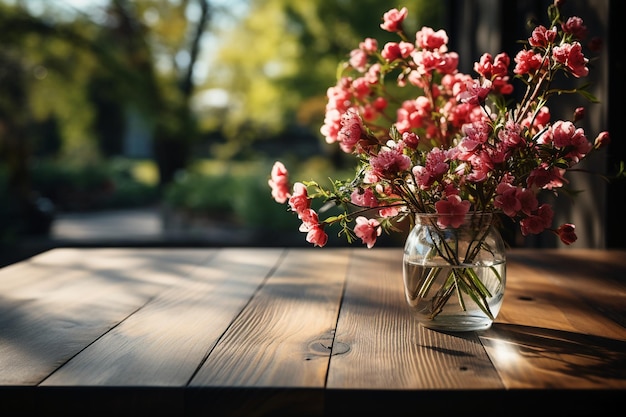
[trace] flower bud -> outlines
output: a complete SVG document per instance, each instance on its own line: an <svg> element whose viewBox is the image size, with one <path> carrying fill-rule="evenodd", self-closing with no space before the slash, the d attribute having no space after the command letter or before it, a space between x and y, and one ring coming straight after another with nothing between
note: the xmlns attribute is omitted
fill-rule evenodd
<svg viewBox="0 0 626 417"><path fill-rule="evenodd" d="M419 137L413 132L404 132L402 135L402 139L405 145L409 148L413 149L417 149L417 148L419 144Z"/></svg>
<svg viewBox="0 0 626 417"><path fill-rule="evenodd" d="M575 225L567 223L560 226L556 231L560 239L564 244L569 245L573 243L577 240L577 236L575 232Z"/></svg>
<svg viewBox="0 0 626 417"><path fill-rule="evenodd" d="M597 149L606 146L610 143L610 137L608 132L606 131L602 131L596 138L594 142L594 147Z"/></svg>
<svg viewBox="0 0 626 417"><path fill-rule="evenodd" d="M575 109L574 114L574 120L572 121L576 122L583 119L585 116L585 108L583 107L579 107Z"/></svg>
<svg viewBox="0 0 626 417"><path fill-rule="evenodd" d="M388 106L388 102L386 98L382 97L378 97L374 100L373 104L374 108L378 111L381 112Z"/></svg>

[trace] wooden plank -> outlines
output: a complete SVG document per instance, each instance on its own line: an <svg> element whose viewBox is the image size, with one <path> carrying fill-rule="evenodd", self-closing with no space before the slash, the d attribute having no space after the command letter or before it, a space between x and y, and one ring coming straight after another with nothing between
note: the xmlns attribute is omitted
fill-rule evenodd
<svg viewBox="0 0 626 417"><path fill-rule="evenodd" d="M509 258L507 273L508 278L504 304L499 318L502 322L519 324L592 334L626 340L626 264L619 259L626 259L626 253L616 251L611 258L602 262L597 260L598 250L561 251L557 250L536 251L516 250ZM608 251L601 251L606 255Z"/></svg>
<svg viewBox="0 0 626 417"><path fill-rule="evenodd" d="M619 405L626 385L626 341L625 326L626 252L597 250L512 250L509 257L507 290L502 310L491 330L458 335L419 328L405 304L402 281L402 249L352 249L70 249L53 250L0 270L0 410L24 404L23 415L53 413L68 415L119 415L145 411L153 415L205 415L210 413L228 416L283 415L411 414L444 415L460 412L468 402L508 407L511 415L528 415L545 399L541 409L555 415L582 415L610 404ZM490 411L478 407L478 415Z"/></svg>
<svg viewBox="0 0 626 417"><path fill-rule="evenodd" d="M572 332L528 326L514 325L494 325L490 330L483 333L480 337L499 372L507 389L566 389L570 390L581 389L626 389L626 342L614 339Z"/></svg>
<svg viewBox="0 0 626 417"><path fill-rule="evenodd" d="M626 341L626 250L572 249L571 250L521 251L516 254L521 262L530 263L553 284L559 287L559 292L565 295L576 297L576 301L568 297L561 305L570 322L581 332L618 338Z"/></svg>
<svg viewBox="0 0 626 417"><path fill-rule="evenodd" d="M626 312L626 282L622 277L626 276L626 265L617 261L621 256L615 251L613 261L604 263L594 261L596 250L574 251L538 251L518 250L509 255L507 270L507 285L504 303L498 321L504 323L512 323L545 328L586 333L626 340L626 328L623 323Z"/></svg>
<svg viewBox="0 0 626 417"><path fill-rule="evenodd" d="M240 312L283 255L283 249L231 249L219 249L217 254L206 263L198 267L189 275L178 275L176 285L152 300L114 329L109 332L87 348L43 382L42 386L78 385L85 386L185 386L205 357L233 320Z"/></svg>
<svg viewBox="0 0 626 417"><path fill-rule="evenodd" d="M503 323L532 326L540 328L558 329L574 331L575 329L562 310L560 304L564 299L560 288L552 283L545 277L543 272L534 267L530 261L519 261L510 256L507 262L507 281L503 304L499 315L496 320L496 324Z"/></svg>
<svg viewBox="0 0 626 417"><path fill-rule="evenodd" d="M99 274L108 274L107 278L130 279L139 279L143 281L169 285L175 280L175 275L169 274L168 271L183 271L191 269L212 252L205 249L177 250L144 248L57 248L37 255L22 262L10 265L0 270L0 290L3 295L11 294L18 297L24 290L31 294L43 295L60 288L64 280L68 280L67 271L90 271ZM119 276L119 271L124 271L124 276ZM163 269L161 262L169 266ZM150 270L149 275L144 272ZM154 262L160 263L155 266Z"/></svg>
<svg viewBox="0 0 626 417"><path fill-rule="evenodd" d="M309 249L291 248L284 261L266 282L251 302L224 335L190 385L194 386L297 387L324 387L326 370L351 249L313 252Z"/></svg>
<svg viewBox="0 0 626 417"><path fill-rule="evenodd" d="M266 282L253 299L224 335L189 385L194 388L215 387L221 389L238 388L240 392L245 392L247 401L234 401L231 396L206 397L198 396L193 404L187 404L188 409L199 415L210 411L219 415L259 415L261 409L266 414L287 415L320 415L323 411L323 393L335 326L351 249L321 250L291 248L283 262ZM293 398L303 397L309 399L294 402Z"/></svg>
<svg viewBox="0 0 626 417"><path fill-rule="evenodd" d="M51 275L49 269L42 265L34 262L35 258L43 257L43 253L38 256L0 268L0 294L6 294L10 291L31 285L40 281L43 276ZM48 254L60 250L53 250L48 252L44 252L44 254Z"/></svg>
<svg viewBox="0 0 626 417"><path fill-rule="evenodd" d="M502 384L486 353L474 334L454 334L431 331L418 325L405 301L402 274L402 249L356 250L353 255L334 345L338 352L333 352L327 387L331 389L394 390L421 389L455 389L502 388ZM367 405L367 390L362 399Z"/></svg>
<svg viewBox="0 0 626 417"><path fill-rule="evenodd" d="M525 251L517 250L509 257L507 269L507 286L504 303L496 324L488 331L481 333L480 337L500 373L507 388L544 388L567 387L573 389L626 388L626 370L623 365L626 361L626 330L610 317L602 314L602 309L623 309L626 302L622 284L617 278L622 276L624 265L618 256L600 261L593 250L578 251Z"/></svg>
<svg viewBox="0 0 626 417"><path fill-rule="evenodd" d="M173 282L173 274L191 269L202 258L207 257L207 252L193 251L168 255L162 250L79 249L54 249L25 263L23 268L9 269L10 273L25 273L17 277L4 277L3 282L25 279L27 283L21 286L9 285L3 288L0 304L0 384L13 385L36 385L61 365L147 302L150 298Z"/></svg>

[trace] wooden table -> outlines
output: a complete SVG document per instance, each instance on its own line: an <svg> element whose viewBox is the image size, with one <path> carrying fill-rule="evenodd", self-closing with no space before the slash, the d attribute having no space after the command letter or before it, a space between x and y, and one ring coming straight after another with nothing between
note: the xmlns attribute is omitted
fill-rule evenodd
<svg viewBox="0 0 626 417"><path fill-rule="evenodd" d="M504 306L491 330L459 334L431 331L415 324L405 303L401 272L402 248L352 248L57 248L0 270L0 416L27 415L100 416L341 415L455 415L469 406L467 415L493 416L538 415L601 415L626 402L626 251L572 249L564 250L509 250Z"/></svg>

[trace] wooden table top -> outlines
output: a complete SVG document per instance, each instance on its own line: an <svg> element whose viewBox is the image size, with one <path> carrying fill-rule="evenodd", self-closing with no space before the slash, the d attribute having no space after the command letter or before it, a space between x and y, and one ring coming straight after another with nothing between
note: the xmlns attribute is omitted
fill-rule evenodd
<svg viewBox="0 0 626 417"><path fill-rule="evenodd" d="M454 415L470 406L469 415L599 415L623 403L626 392L626 251L581 249L551 250L513 249L507 252L507 286L503 307L492 328L483 332L447 333L425 329L415 323L404 299L402 279L402 248L57 248L0 269L0 415L122 416L269 415Z"/></svg>

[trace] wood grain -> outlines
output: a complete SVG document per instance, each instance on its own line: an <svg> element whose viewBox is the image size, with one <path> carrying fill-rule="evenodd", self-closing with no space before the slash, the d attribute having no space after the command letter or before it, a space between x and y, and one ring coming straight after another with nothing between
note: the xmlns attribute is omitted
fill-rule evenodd
<svg viewBox="0 0 626 417"><path fill-rule="evenodd" d="M607 259L604 251L581 250L565 251L561 250L529 251L519 250L509 257L505 300L496 324L489 330L479 335L507 388L553 388L565 386L574 389L626 388L626 330L613 317L619 316L625 307L624 274L624 256L615 256Z"/></svg>
<svg viewBox="0 0 626 417"><path fill-rule="evenodd" d="M405 302L402 275L402 251L394 249L372 251L362 250L353 254L335 342L343 352L345 345L349 348L348 352L333 354L327 387L331 389L339 388L392 390L397 389L484 388L502 388L502 384L486 353L475 335L448 334L429 330L418 325Z"/></svg>
<svg viewBox="0 0 626 417"><path fill-rule="evenodd" d="M351 250L318 251L314 254L308 249L291 249L288 255L260 289L252 301L233 322L195 377L191 382L190 386L280 387L318 388L324 387L330 351Z"/></svg>
<svg viewBox="0 0 626 417"><path fill-rule="evenodd" d="M262 286L215 347L190 384L192 396L188 400L186 408L191 415L254 416L260 415L319 416L324 412L324 388L339 307L351 251L349 249L313 252L307 249L290 249L283 261Z"/></svg>
<svg viewBox="0 0 626 417"><path fill-rule="evenodd" d="M238 416L287 415L311 416L368 415L459 415L470 402L477 415L536 415L538 403L548 415L601 415L623 403L626 386L626 250L538 250L518 249L507 252L507 284L503 306L492 328L483 332L451 333L432 331L418 325L405 302L402 278L402 250L398 248L160 248L58 248L0 270L0 413L11 409L11 415L99 415Z"/></svg>
<svg viewBox="0 0 626 417"><path fill-rule="evenodd" d="M207 263L197 266L190 275L179 275L175 285L152 299L117 326L83 351L41 384L45 385L166 386L185 386L199 365L234 319L249 301L257 289L282 256L283 250L278 249L229 251L224 249L218 251Z"/></svg>
<svg viewBox="0 0 626 417"><path fill-rule="evenodd" d="M19 276L11 275L16 269L3 270L0 279L2 294L0 298L0 370L0 384L15 385L36 385L67 361L142 306L157 293L175 281L178 274L191 268L206 254L195 251L180 253L175 257L163 250L136 251L131 255L124 251L113 249L91 250L55 249L20 265ZM13 281L23 279L26 285L16 286Z"/></svg>

